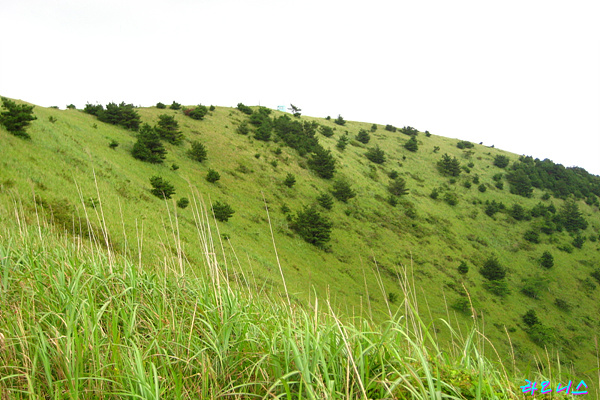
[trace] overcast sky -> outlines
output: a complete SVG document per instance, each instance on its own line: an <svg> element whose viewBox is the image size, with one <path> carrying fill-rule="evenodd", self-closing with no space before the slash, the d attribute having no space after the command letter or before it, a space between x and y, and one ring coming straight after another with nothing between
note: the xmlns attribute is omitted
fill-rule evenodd
<svg viewBox="0 0 600 400"><path fill-rule="evenodd" d="M320 117L341 115L346 119L399 126L410 125L433 134L479 142L521 154L550 159L566 166L580 166L600 176L600 3L596 1L509 0L499 1L429 0L407 1L173 0L169 1L0 0L0 25L3 29L0 50L0 95L21 99L43 106L94 103L122 102L148 106L158 102L234 106L239 102L274 108L292 103L303 109L303 114Z"/></svg>

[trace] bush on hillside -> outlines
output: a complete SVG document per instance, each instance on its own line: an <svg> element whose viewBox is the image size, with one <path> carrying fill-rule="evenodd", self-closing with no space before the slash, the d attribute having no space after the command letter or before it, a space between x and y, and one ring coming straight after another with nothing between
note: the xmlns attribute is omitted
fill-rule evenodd
<svg viewBox="0 0 600 400"><path fill-rule="evenodd" d="M401 134L402 133L411 136L417 136L418 134L418 130L410 126L406 126L400 129Z"/></svg>
<svg viewBox="0 0 600 400"><path fill-rule="evenodd" d="M289 187L289 188L293 187L296 182L296 179L294 175L290 173L289 172L283 182L285 186Z"/></svg>
<svg viewBox="0 0 600 400"><path fill-rule="evenodd" d="M177 101L173 101L171 105L170 104L169 108L175 110L180 110L181 108L181 104L176 102Z"/></svg>
<svg viewBox="0 0 600 400"><path fill-rule="evenodd" d="M481 275L488 280L492 281L499 280L503 279L506 275L506 269L502 266L497 258L492 256L487 259L480 270Z"/></svg>
<svg viewBox="0 0 600 400"><path fill-rule="evenodd" d="M240 123L240 125L236 128L236 132L239 134L244 135L248 135L250 131L250 129L246 121L244 121Z"/></svg>
<svg viewBox="0 0 600 400"><path fill-rule="evenodd" d="M202 162L207 159L207 151L205 146L201 143L197 141L193 141L191 144L191 148L187 153L190 158L196 161L201 162Z"/></svg>
<svg viewBox="0 0 600 400"><path fill-rule="evenodd" d="M247 106L242 103L238 103L237 105L237 109L241 111L243 113L248 115L252 115L253 113L253 109L248 106Z"/></svg>
<svg viewBox="0 0 600 400"><path fill-rule="evenodd" d="M407 195L409 191L410 190L406 188L406 181L403 177L397 177L391 181L387 188L390 194L394 195L395 196L400 196Z"/></svg>
<svg viewBox="0 0 600 400"><path fill-rule="evenodd" d="M573 200L569 198L563 205L557 215L556 221L568 232L578 232L587 229L588 224L580 210L578 204Z"/></svg>
<svg viewBox="0 0 600 400"><path fill-rule="evenodd" d="M342 151L346 148L349 141L348 137L344 135L342 135L338 140L338 141L336 144L336 148L337 148L341 151Z"/></svg>
<svg viewBox="0 0 600 400"><path fill-rule="evenodd" d="M552 268L554 265L554 258L550 252L548 251L544 251L539 261L540 261L540 265L545 268L548 269Z"/></svg>
<svg viewBox="0 0 600 400"><path fill-rule="evenodd" d="M163 140L165 140L172 144L177 144L181 143L183 139L183 135L179 128L178 122L173 115L163 114L159 116L159 120L156 126L155 125L155 130Z"/></svg>
<svg viewBox="0 0 600 400"><path fill-rule="evenodd" d="M212 205L213 214L215 218L219 221L223 222L227 222L231 218L235 212L231 206L224 202L222 203L218 201Z"/></svg>
<svg viewBox="0 0 600 400"><path fill-rule="evenodd" d="M317 202L324 208L328 210L331 210L333 206L333 200L332 196L326 193L321 193L317 198Z"/></svg>
<svg viewBox="0 0 600 400"><path fill-rule="evenodd" d="M346 122L341 115L338 115L338 116L334 121L336 124L341 126L345 125Z"/></svg>
<svg viewBox="0 0 600 400"><path fill-rule="evenodd" d="M385 156L385 152L379 148L378 144L377 146L373 148L369 148L365 154L366 158L370 160L372 162L377 164L381 164L385 162L386 158Z"/></svg>
<svg viewBox="0 0 600 400"><path fill-rule="evenodd" d="M333 128L332 128L328 126L321 126L319 129L321 134L326 137L332 137L334 134Z"/></svg>
<svg viewBox="0 0 600 400"><path fill-rule="evenodd" d="M141 122L141 118L132 104L127 104L122 101L119 105L112 103L107 104L105 109L98 111L97 115L98 121L120 126L124 128L136 131L139 129Z"/></svg>
<svg viewBox="0 0 600 400"><path fill-rule="evenodd" d="M157 197L161 198L170 199L175 193L175 189L173 185L159 176L154 176L150 178L150 182L153 188L150 192Z"/></svg>
<svg viewBox="0 0 600 400"><path fill-rule="evenodd" d="M373 123L370 129L371 132L376 132L378 127L377 128L377 124L374 123L374 125Z"/></svg>
<svg viewBox="0 0 600 400"><path fill-rule="evenodd" d="M158 164L163 162L166 157L166 150L163 145L157 132L150 125L146 123L141 128L137 136L137 140L134 145L131 153L133 157L142 161Z"/></svg>
<svg viewBox="0 0 600 400"><path fill-rule="evenodd" d="M3 108L7 110L0 113L0 123L13 135L26 139L30 139L30 135L26 132L26 128L30 125L31 121L38 119L33 114L34 106L23 104L17 104L8 98L2 97Z"/></svg>
<svg viewBox="0 0 600 400"><path fill-rule="evenodd" d="M457 269L460 274L464 275L468 273L469 269L469 268L466 262L465 261L461 261L461 262Z"/></svg>
<svg viewBox="0 0 600 400"><path fill-rule="evenodd" d="M510 160L507 156L503 155L497 155L494 157L493 164L494 165L500 168L506 168L508 165L510 161Z"/></svg>
<svg viewBox="0 0 600 400"><path fill-rule="evenodd" d="M356 196L356 192L351 188L350 184L347 180L340 178L335 181L333 185L332 195L337 199L345 203L350 199Z"/></svg>
<svg viewBox="0 0 600 400"><path fill-rule="evenodd" d="M114 150L119 146L119 142L113 139L109 143L109 147Z"/></svg>
<svg viewBox="0 0 600 400"><path fill-rule="evenodd" d="M88 103L84 107L83 111L91 115L98 116L98 114L99 114L104 111L104 107L100 104L95 104L95 105Z"/></svg>
<svg viewBox="0 0 600 400"><path fill-rule="evenodd" d="M367 144L370 140L370 135L366 130L362 129L361 129L357 135L356 138L356 140L364 144Z"/></svg>
<svg viewBox="0 0 600 400"><path fill-rule="evenodd" d="M308 161L309 168L315 172L319 177L326 179L330 179L333 177L335 170L335 160L332 155L330 150L325 150L322 146L317 146L311 157Z"/></svg>
<svg viewBox="0 0 600 400"><path fill-rule="evenodd" d="M209 168L205 179L210 183L214 183L220 180L220 174L215 170L211 168Z"/></svg>
<svg viewBox="0 0 600 400"><path fill-rule="evenodd" d="M185 197L181 197L177 202L177 207L181 208L182 209L186 209L189 204L189 199Z"/></svg>
<svg viewBox="0 0 600 400"><path fill-rule="evenodd" d="M395 126L388 124L385 126L385 130L391 132L396 132L397 130L397 128Z"/></svg>
<svg viewBox="0 0 600 400"><path fill-rule="evenodd" d="M166 105L164 103L160 102L159 101L156 105L156 108L161 109L166 109Z"/></svg>
<svg viewBox="0 0 600 400"><path fill-rule="evenodd" d="M459 141L456 146L460 149L464 149L473 148L474 146L474 144L468 141Z"/></svg>
<svg viewBox="0 0 600 400"><path fill-rule="evenodd" d="M199 105L194 108L186 109L184 110L184 114L189 117L196 120L201 120L205 117L208 112L207 106Z"/></svg>
<svg viewBox="0 0 600 400"><path fill-rule="evenodd" d="M437 167L439 172L444 175L449 176L455 176L453 177L459 176L461 172L460 163L455 157L451 157L447 154L444 154L441 159L437 163Z"/></svg>
<svg viewBox="0 0 600 400"><path fill-rule="evenodd" d="M418 150L418 142L416 138L416 136L412 136L404 145L404 148L409 151L413 152L417 152Z"/></svg>
<svg viewBox="0 0 600 400"><path fill-rule="evenodd" d="M330 240L331 229L333 225L328 218L323 216L317 211L315 207L305 207L302 211L298 212L296 216L292 220L290 224L290 228L300 235L305 241L318 247L321 247Z"/></svg>

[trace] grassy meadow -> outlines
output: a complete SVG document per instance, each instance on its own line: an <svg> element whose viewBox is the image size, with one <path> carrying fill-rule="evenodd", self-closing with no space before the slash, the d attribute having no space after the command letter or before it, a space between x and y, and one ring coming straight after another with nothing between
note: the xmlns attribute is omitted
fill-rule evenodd
<svg viewBox="0 0 600 400"><path fill-rule="evenodd" d="M372 124L349 121L343 127L323 118L300 117L336 129L333 138L319 137L319 142L336 156L336 177L346 176L358 195L347 203L336 201L331 211L320 209L333 223L332 238L326 251L306 243L290 229L282 205L290 208L293 214L331 188L333 182L319 178L306 167L306 159L281 142L262 142L235 132L246 116L234 108L218 107L198 122L177 111L152 107L136 109L144 121L154 125L161 114L174 115L186 138L181 146L166 144L168 155L163 165L147 164L130 156L136 133L100 121L78 110L36 107L29 142L13 136L0 127L0 217L2 221L2 342L0 387L16 398L118 398L260 397L303 398L440 398L442 392L460 398L517 398L525 379L585 379L590 391L598 389L599 290L589 276L600 263L600 242L590 240L570 253L557 249L574 240L565 232L543 235L538 245L522 239L533 222L517 221L507 214L485 215L483 202L493 200L533 208L543 193L535 188L533 198L523 198L495 188L492 175L506 172L491 164L498 153L517 161L519 156L478 144L466 151L456 148L457 139L418 134L419 149L415 154L401 147L410 137L378 126L367 146L353 139L360 129L370 130ZM478 268L493 254L507 268L508 296L500 297L485 289ZM555 335L546 345L534 344L521 317L531 308ZM434 167L444 152L474 166L452 182ZM394 207L387 202L388 173L394 169L406 180L410 192ZM158 174L176 186L173 200L160 200L150 193L149 177ZM585 235L598 237L600 217L597 206L577 202L589 225ZM236 212L228 222L215 221L207 210L214 201L227 201ZM520 293L522 280L535 276L548 284L535 300ZM200 164L186 156L191 140L201 141L208 150L208 159ZM376 144L386 151L387 162L377 166L363 155ZM442 193L456 193L457 205L429 197L435 187ZM537 261L545 250L552 252L556 266L546 271ZM218 171L222 178L214 184L204 180L209 167ZM477 175L486 192L461 184ZM350 143L343 152L334 145L347 130ZM192 204L184 210L174 205L182 197L188 197ZM297 178L292 188L282 184L288 172ZM472 303L465 311L452 306L466 298ZM470 267L466 276L456 272L461 260ZM560 208L564 200L553 198L544 202ZM557 308L556 298L566 301L568 309ZM120 144L115 150L107 146L112 139Z"/></svg>

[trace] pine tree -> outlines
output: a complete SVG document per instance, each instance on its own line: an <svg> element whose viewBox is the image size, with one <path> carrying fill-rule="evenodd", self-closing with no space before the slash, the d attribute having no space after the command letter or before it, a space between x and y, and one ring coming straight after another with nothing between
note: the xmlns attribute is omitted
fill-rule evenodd
<svg viewBox="0 0 600 400"><path fill-rule="evenodd" d="M416 137L417 136L411 136L411 138L404 144L404 148L412 152L414 152L418 151L418 143Z"/></svg>
<svg viewBox="0 0 600 400"><path fill-rule="evenodd" d="M328 210L331 210L333 205L333 201L332 196L326 193L323 193L317 197L317 202L324 208Z"/></svg>
<svg viewBox="0 0 600 400"><path fill-rule="evenodd" d="M569 232L576 232L587 229L588 225L587 221L584 218L582 213L581 213L577 204L574 200L570 199L564 203L559 212L557 218L558 222Z"/></svg>
<svg viewBox="0 0 600 400"><path fill-rule="evenodd" d="M437 165L438 169L443 175L454 176L454 177L459 176L461 172L460 163L455 156L451 158L448 154L444 154L441 160L438 161Z"/></svg>
<svg viewBox="0 0 600 400"><path fill-rule="evenodd" d="M206 180L211 183L214 183L220 180L220 174L215 170L211 168L209 168L209 169L206 176Z"/></svg>
<svg viewBox="0 0 600 400"><path fill-rule="evenodd" d="M378 164L383 164L386 160L385 156L385 152L379 148L378 144L377 146L373 148L369 148L365 154L366 157L372 162Z"/></svg>
<svg viewBox="0 0 600 400"><path fill-rule="evenodd" d="M388 186L388 190L392 195L399 196L407 195L409 191L410 190L406 188L406 180L401 177L396 177L396 178L392 180Z"/></svg>
<svg viewBox="0 0 600 400"><path fill-rule="evenodd" d="M200 162L206 160L207 156L207 151L205 146L201 143L197 141L193 141L191 144L191 148L188 152L188 156L194 160Z"/></svg>
<svg viewBox="0 0 600 400"><path fill-rule="evenodd" d="M338 115L338 116L334 121L336 124L341 126L345 125L346 122L341 115Z"/></svg>
<svg viewBox="0 0 600 400"><path fill-rule="evenodd" d="M356 196L356 192L352 189L348 181L344 179L337 179L334 183L332 193L335 198L345 203L350 199Z"/></svg>
<svg viewBox="0 0 600 400"><path fill-rule="evenodd" d="M357 135L356 138L356 140L364 144L367 144L370 140L370 135L366 130L362 129L361 129Z"/></svg>
<svg viewBox="0 0 600 400"><path fill-rule="evenodd" d="M496 280L500 280L504 278L506 274L506 270L502 267L499 261L496 257L490 257L485 261L483 266L480 272L483 277L491 281Z"/></svg>
<svg viewBox="0 0 600 400"><path fill-rule="evenodd" d="M183 139L183 135L179 128L178 122L173 115L163 114L159 116L159 120L155 128L156 131L162 139L167 141L173 144L179 144Z"/></svg>
<svg viewBox="0 0 600 400"><path fill-rule="evenodd" d="M325 150L321 145L317 145L314 152L311 157L308 161L308 165L310 169L314 171L319 177L326 179L330 179L333 177L335 170L335 161L332 155L330 150Z"/></svg>
<svg viewBox="0 0 600 400"><path fill-rule="evenodd" d="M137 159L152 163L162 163L166 156L166 150L163 145L158 134L148 123L143 125L138 134L137 141L134 145L132 151L132 156Z"/></svg>
<svg viewBox="0 0 600 400"><path fill-rule="evenodd" d="M213 213L215 218L219 221L223 222L227 222L235 212L231 206L225 202L221 203L222 202L216 201L212 206Z"/></svg>
<svg viewBox="0 0 600 400"><path fill-rule="evenodd" d="M296 183L296 180L294 175L290 173L289 172L283 182L284 184L285 185L290 188Z"/></svg>
<svg viewBox="0 0 600 400"><path fill-rule="evenodd" d="M554 265L554 259L552 255L549 251L544 251L540 259L540 265L545 268L548 269L552 268Z"/></svg>
<svg viewBox="0 0 600 400"><path fill-rule="evenodd" d="M26 132L26 128L30 125L30 122L37 119L33 114L33 110L34 106L23 104L18 105L13 101L7 98L3 97L2 98L3 108L7 109L0 114L0 124L4 125L9 132L18 137L29 139L30 135Z"/></svg>
<svg viewBox="0 0 600 400"><path fill-rule="evenodd" d="M170 199L175 192L174 186L159 176L154 176L150 178L150 182L153 188L151 191L152 194L160 198Z"/></svg>
<svg viewBox="0 0 600 400"><path fill-rule="evenodd" d="M318 247L321 247L330 240L331 229L333 225L329 220L318 212L315 207L305 207L302 211L298 212L296 216L290 224L290 228L300 235L305 241Z"/></svg>
<svg viewBox="0 0 600 400"><path fill-rule="evenodd" d="M505 176L510 185L510 192L524 197L531 197L533 193L533 188L531 180L523 169L518 169L510 173Z"/></svg>

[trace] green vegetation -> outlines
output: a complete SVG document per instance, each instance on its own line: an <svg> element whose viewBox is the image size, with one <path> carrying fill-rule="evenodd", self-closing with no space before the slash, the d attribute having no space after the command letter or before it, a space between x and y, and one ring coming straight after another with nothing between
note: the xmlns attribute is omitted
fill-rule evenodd
<svg viewBox="0 0 600 400"><path fill-rule="evenodd" d="M32 114L34 106L23 104L17 104L8 98L2 97L3 108L7 110L0 112L0 122L9 132L18 137L29 139L30 135L26 132L26 128L32 123L30 122L38 118Z"/></svg>
<svg viewBox="0 0 600 400"><path fill-rule="evenodd" d="M171 115L163 114L159 116L159 120L155 128L156 132L157 132L161 139L165 140L170 143L174 144L178 144L182 142L183 138L183 134L179 129L179 125L176 119Z"/></svg>
<svg viewBox="0 0 600 400"><path fill-rule="evenodd" d="M419 147L418 144L416 137L417 136L411 136L411 138L404 144L404 148L412 152L417 152Z"/></svg>
<svg viewBox="0 0 600 400"><path fill-rule="evenodd" d="M323 216L317 211L315 207L304 207L303 211L299 211L290 223L290 228L300 235L305 241L318 247L323 247L330 239L332 224L329 219Z"/></svg>
<svg viewBox="0 0 600 400"><path fill-rule="evenodd" d="M286 113L253 107L254 119L235 108L217 107L201 120L188 119L181 111L136 107L141 120L140 133L157 124L162 113L174 116L184 137L180 146L157 138L165 151L162 163L140 162L131 156L138 136L119 125L102 123L88 112L35 107L37 117L26 130L34 140L22 141L0 126L3 156L0 171L0 215L3 227L17 205L27 223L41 222L43 232L51 232L77 244L111 251L115 257L132 257L139 271L155 264L189 291L188 277L201 276L197 270L206 256L198 244L198 209L208 208L209 221L213 221L211 204L217 200L236 210L231 219L217 224L209 235L223 253L214 255L224 274L222 285L250 287L254 299L286 293L280 275L284 274L292 305L314 311L316 295L321 311L329 289L331 305L344 323L359 315L373 321L376 330L396 315L408 316L397 274L406 270L418 289L419 316L447 354L453 339L439 319L448 319L464 333L480 311L485 313L487 338L479 354L493 355L495 347L510 377L516 370L517 381L547 355L539 343L548 343L549 362L583 377L598 363L592 338L599 327L595 321L600 293L594 273L600 263L600 215L595 204L594 180L577 171L580 197L574 193L558 196L553 189L543 187L524 169L532 184L531 198L496 189L498 181L510 185L507 176L515 171L513 164L535 167L536 162L492 148L457 149L457 140L436 135L422 136L418 153L409 153L402 145L412 138L379 128L366 147L354 139L361 129L369 131L373 124L349 120L330 137L320 134L321 126L336 127L335 122L303 115L300 119ZM320 247L308 243L290 227L298 212L311 205L331 222L330 240ZM151 361L158 368L159 384L173 390L171 375L159 366L158 354L181 355L169 347L144 347L144 365L151 370ZM334 169L331 180L324 179L311 168L310 162L316 152L329 152ZM152 196L148 178L158 175L174 187L176 193L167 202ZM506 270L504 279L489 281L477 272L492 253ZM436 170L443 153L459 164L460 176L445 175ZM344 176L353 195L344 202L333 197L334 182ZM199 141L212 156L199 163L187 155L193 141ZM530 297L524 285L537 274L549 287ZM529 309L535 309L543 325L531 331L520 318ZM385 164L374 164L364 157L368 146L385 150ZM269 141L255 140L254 131L265 121L273 126ZM389 189L400 176L410 190L409 195L393 195ZM492 165L497 154L514 160L504 171ZM218 185L205 181L209 168L220 173ZM545 251L552 255L553 267L543 267L540 258ZM197 370L191 368L182 375L185 389ZM281 184L289 173L297 180L291 190ZM456 269L463 260L471 271L463 275ZM244 123L250 129L246 136L235 131ZM348 138L343 152L336 147L341 138ZM190 199L187 208L177 207L183 197ZM577 169L566 168L565 183ZM39 396L60 399L64 392ZM107 146L113 139L119 143L116 151ZM488 188L483 194L475 190L481 183ZM53 382L72 382L52 375ZM122 350L128 349L121 329ZM187 341L173 345L187 349ZM43 373L44 367L38 363L35 369ZM121 377L102 375L119 382ZM123 372L124 365L112 360ZM454 315L454 304L462 306Z"/></svg>
<svg viewBox="0 0 600 400"><path fill-rule="evenodd" d="M207 159L207 152L206 148L203 144L198 141L193 141L191 144L191 148L187 153L190 158L198 162L202 162Z"/></svg>
<svg viewBox="0 0 600 400"><path fill-rule="evenodd" d="M293 187L296 182L296 179L294 175L290 173L289 172L286 176L286 177L283 182L285 186L289 187L289 188Z"/></svg>
<svg viewBox="0 0 600 400"><path fill-rule="evenodd" d="M372 162L378 164L382 164L386 161L385 152L381 149L380 149L378 145L376 146L368 149L366 153L365 154L366 158L368 159Z"/></svg>
<svg viewBox="0 0 600 400"><path fill-rule="evenodd" d="M150 182L153 188L150 192L157 197L161 198L170 199L175 193L175 187L170 183L161 177L159 176L154 176L150 178Z"/></svg>
<svg viewBox="0 0 600 400"><path fill-rule="evenodd" d="M219 173L215 170L211 168L210 167L205 178L208 182L213 183L217 182L221 177Z"/></svg>
<svg viewBox="0 0 600 400"><path fill-rule="evenodd" d="M370 135L365 129L361 129L357 135L356 138L356 140L364 144L367 144L370 140Z"/></svg>
<svg viewBox="0 0 600 400"><path fill-rule="evenodd" d="M222 222L226 222L232 217L235 212L231 206L225 202L216 201L212 206L212 211L214 216L217 220Z"/></svg>
<svg viewBox="0 0 600 400"><path fill-rule="evenodd" d="M162 163L165 158L167 152L162 143L159 135L154 128L152 128L149 124L145 123L141 128L137 136L137 140L132 149L131 153L134 158L147 162L157 164Z"/></svg>
<svg viewBox="0 0 600 400"><path fill-rule="evenodd" d="M208 112L207 106L199 105L194 108L190 108L186 109L183 110L184 114L189 117L196 120L203 120L206 115Z"/></svg>
<svg viewBox="0 0 600 400"><path fill-rule="evenodd" d="M336 199L345 203L352 198L356 197L356 192L352 189L350 183L345 179L341 178L336 180L333 184L332 194Z"/></svg>

